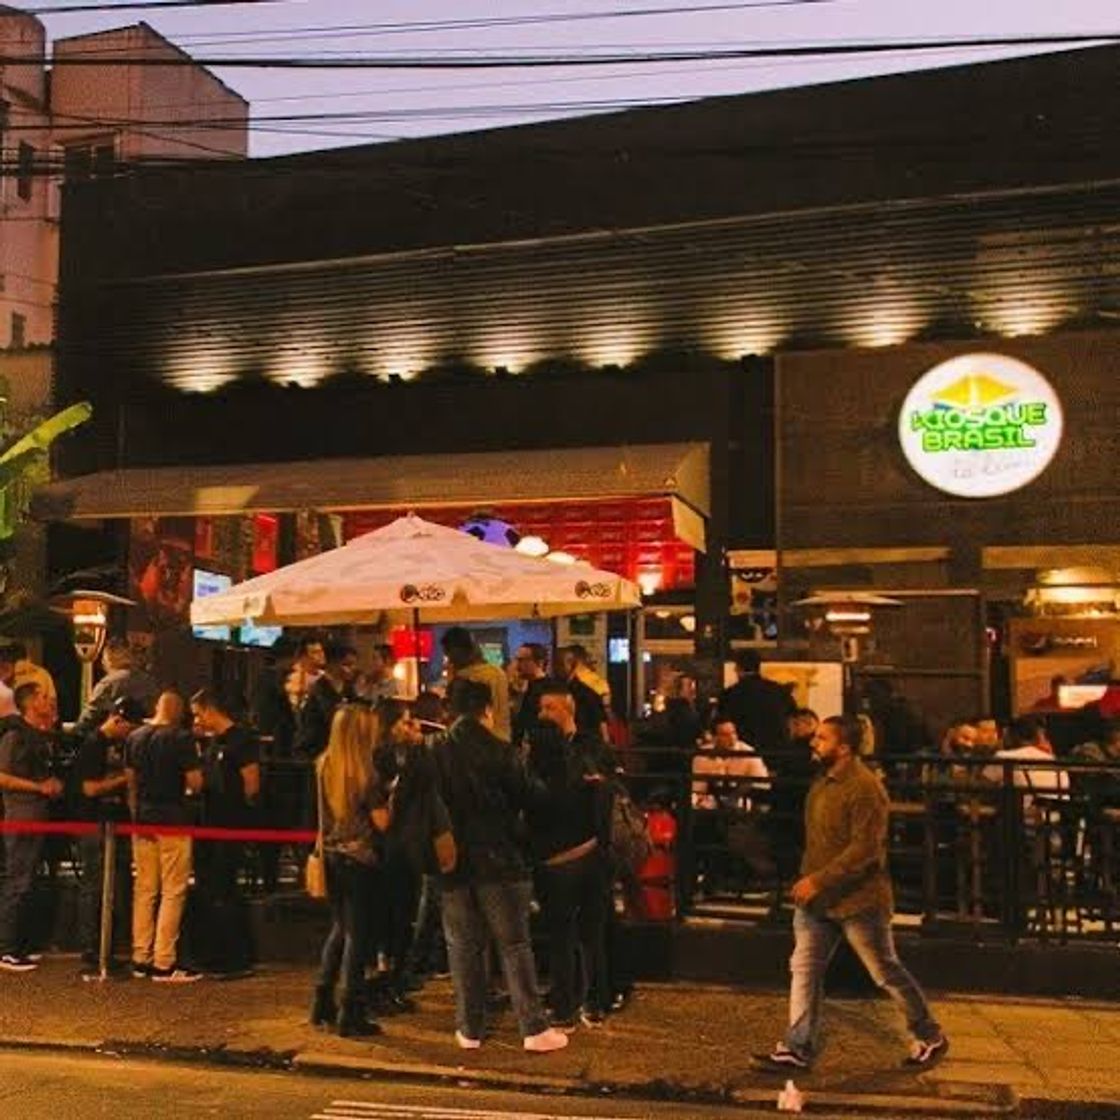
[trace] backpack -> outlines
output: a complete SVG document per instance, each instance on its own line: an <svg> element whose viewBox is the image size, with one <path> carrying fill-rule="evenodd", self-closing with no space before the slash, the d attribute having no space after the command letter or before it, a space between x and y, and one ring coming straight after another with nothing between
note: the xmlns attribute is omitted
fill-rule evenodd
<svg viewBox="0 0 1120 1120"><path fill-rule="evenodd" d="M625 787L616 781L612 786L612 799L610 817L610 837L609 846L611 857L618 872L623 875L635 876L653 853L653 846L649 833L645 814L636 804Z"/></svg>

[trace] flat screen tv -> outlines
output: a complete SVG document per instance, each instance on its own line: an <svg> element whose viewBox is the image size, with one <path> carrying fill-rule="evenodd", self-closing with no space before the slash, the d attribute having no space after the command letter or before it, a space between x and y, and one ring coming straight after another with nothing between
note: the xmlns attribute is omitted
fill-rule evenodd
<svg viewBox="0 0 1120 1120"><path fill-rule="evenodd" d="M193 598L197 600L227 590L233 583L228 575L195 568L193 572ZM233 636L230 626L196 626L191 628L195 637L207 640L229 642Z"/></svg>
<svg viewBox="0 0 1120 1120"><path fill-rule="evenodd" d="M244 645L270 648L280 639L283 633L283 628L279 626L258 626L247 619L239 628L239 640Z"/></svg>

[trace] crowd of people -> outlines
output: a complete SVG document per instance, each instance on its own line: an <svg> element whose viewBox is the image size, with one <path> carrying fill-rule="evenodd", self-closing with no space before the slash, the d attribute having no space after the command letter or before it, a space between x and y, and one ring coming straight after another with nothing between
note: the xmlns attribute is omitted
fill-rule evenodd
<svg viewBox="0 0 1120 1120"><path fill-rule="evenodd" d="M255 950L244 891L245 843L215 831L306 825L316 832L331 917L312 1002L311 1021L355 1038L376 1034L379 1017L414 1009L414 994L428 975L450 973L456 996L456 1040L463 1049L481 1046L494 1000L509 1000L527 1051L562 1049L576 1028L597 1026L625 1004L630 988L619 952L610 820L620 770L609 742L606 691L581 649L565 651L554 674L543 645L519 647L510 675L486 662L468 630L453 626L442 635L448 688L407 702L398 697L390 650L379 646L363 673L356 650L344 643L305 639L288 665L260 683L251 727L235 706L207 688L188 697L158 687L119 640L107 644L103 675L71 730L76 746L63 775L56 701L39 677L12 683L10 708L0 721L0 781L6 821L45 824L54 816L130 827L110 845L103 827L86 828L77 840L82 976L101 977L103 860L116 861L112 957L135 977L172 985L251 975ZM4 875L0 883L0 971L33 972L38 962L31 886L50 842L42 830L16 827L5 831ZM295 803L282 797L263 816L261 739L309 765ZM548 996L541 997L529 918L537 908L547 934Z"/></svg>

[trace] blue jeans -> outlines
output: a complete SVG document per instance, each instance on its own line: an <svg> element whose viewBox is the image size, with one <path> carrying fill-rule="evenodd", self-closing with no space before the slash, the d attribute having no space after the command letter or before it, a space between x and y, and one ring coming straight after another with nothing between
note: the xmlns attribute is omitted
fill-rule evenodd
<svg viewBox="0 0 1120 1120"><path fill-rule="evenodd" d="M532 885L527 881L480 883L444 888L442 898L442 916L456 998L457 1029L471 1039L481 1039L484 1035L487 988L486 955L489 937L496 942L507 987L522 1036L527 1037L544 1031L548 1025L537 989L535 964L529 932L529 911Z"/></svg>
<svg viewBox="0 0 1120 1120"><path fill-rule="evenodd" d="M930 1042L941 1038L941 1028L934 1019L920 987L898 958L891 933L889 912L871 911L837 920L820 917L801 907L794 910L795 945L791 960L790 1026L785 1039L786 1047L805 1060L811 1060L819 1053L824 978L830 961L842 937L847 940L877 986L886 991L903 1010L909 1030L919 1041Z"/></svg>

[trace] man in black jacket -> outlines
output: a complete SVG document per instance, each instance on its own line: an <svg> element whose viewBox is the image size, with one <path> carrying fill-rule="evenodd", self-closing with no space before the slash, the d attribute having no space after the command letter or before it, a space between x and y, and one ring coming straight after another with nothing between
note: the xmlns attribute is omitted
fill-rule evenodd
<svg viewBox="0 0 1120 1120"><path fill-rule="evenodd" d="M538 788L529 816L534 850L541 867L544 913L548 931L553 1025L564 1031L574 1030L579 1022L589 1027L601 1024L611 1002L607 957L606 932L612 880L608 853L611 803L605 750L599 738L581 733L577 728L575 700L566 682L554 682L544 687L539 700L540 733L533 740L529 768Z"/></svg>
<svg viewBox="0 0 1120 1120"><path fill-rule="evenodd" d="M323 751L329 739L333 717L339 705L354 699L354 681L358 666L358 655L353 646L332 642L327 644L325 668L311 686L298 715L295 739L295 754L307 758L315 758Z"/></svg>
<svg viewBox="0 0 1120 1120"><path fill-rule="evenodd" d="M537 991L535 966L529 930L531 887L529 867L520 837L522 813L529 799L526 773L508 743L495 736L489 689L479 681L455 679L449 697L454 722L445 741L434 748L441 792L450 815L458 852L457 867L443 878L443 920L456 996L457 1042L462 1049L479 1049L485 1032L486 988L486 954L489 937L495 941L526 1051L547 1052L567 1046L567 1035L550 1028Z"/></svg>
<svg viewBox="0 0 1120 1120"><path fill-rule="evenodd" d="M756 650L745 650L735 654L738 682L721 693L718 706L719 716L733 722L741 738L761 755L768 768L776 768L777 756L787 744L787 720L795 710L796 706L789 691L777 683L761 676L761 660Z"/></svg>

